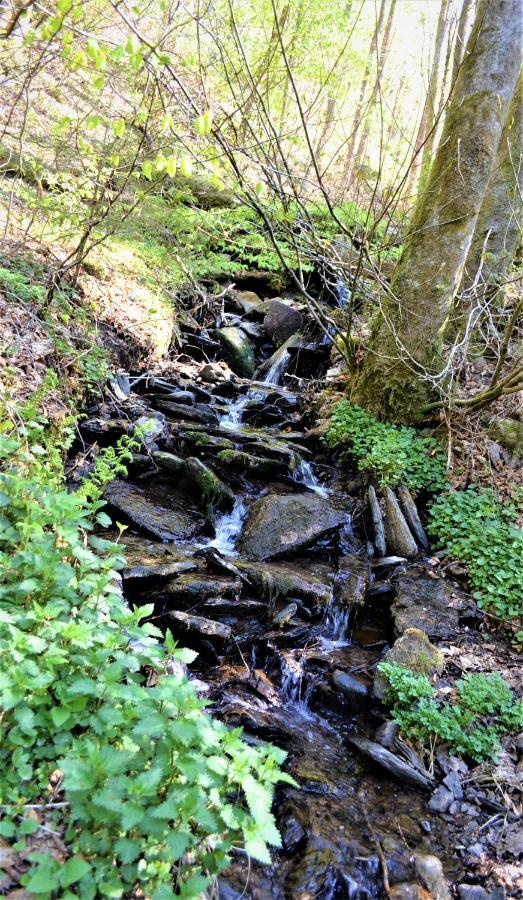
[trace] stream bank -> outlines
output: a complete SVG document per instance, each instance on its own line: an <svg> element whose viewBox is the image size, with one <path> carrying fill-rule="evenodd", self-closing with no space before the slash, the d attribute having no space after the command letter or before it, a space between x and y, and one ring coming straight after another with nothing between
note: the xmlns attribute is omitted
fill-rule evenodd
<svg viewBox="0 0 523 900"><path fill-rule="evenodd" d="M117 376L102 406L91 409L81 429L85 443L109 444L140 422L155 419L142 452L136 454L126 479L116 479L105 491L112 517L129 526L123 538L129 567L121 573L128 602L155 604L154 620L200 654L188 673L213 712L232 727L242 726L248 740L269 740L288 751L288 769L301 787L280 789L274 809L284 844L269 868L250 863L239 853L219 884L221 898L396 897L447 897L452 889L468 900L506 896L516 882L517 814L500 796L493 776L482 785L464 763L440 754L436 760L422 760L391 731L386 712L373 695L374 669L388 647L410 627L421 628L443 651L448 665L458 667L466 657L504 657L517 679L517 656L480 632L476 608L460 586L440 576L438 560L421 551L412 559L375 557L356 476L347 490L347 474L335 467L312 426L311 397L329 375L330 349L295 297L264 301L251 291L227 292L217 308L202 309L198 320L185 318L181 353L168 372ZM514 778L507 753L505 778Z"/></svg>

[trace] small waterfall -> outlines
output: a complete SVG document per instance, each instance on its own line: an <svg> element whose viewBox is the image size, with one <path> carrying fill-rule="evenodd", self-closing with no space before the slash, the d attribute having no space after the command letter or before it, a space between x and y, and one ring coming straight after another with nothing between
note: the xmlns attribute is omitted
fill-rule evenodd
<svg viewBox="0 0 523 900"><path fill-rule="evenodd" d="M346 308L350 299L350 291L346 283L342 278L338 278L334 286L334 290L339 306L342 310Z"/></svg>
<svg viewBox="0 0 523 900"><path fill-rule="evenodd" d="M300 703L301 702L303 670L301 665L291 656L282 656L281 686L280 690L284 702Z"/></svg>
<svg viewBox="0 0 523 900"><path fill-rule="evenodd" d="M332 598L325 611L323 623L322 636L325 640L334 642L340 644L346 643L349 626L350 613L349 609L337 606Z"/></svg>
<svg viewBox="0 0 523 900"><path fill-rule="evenodd" d="M245 395L239 397L228 406L228 410L225 416L220 419L220 426L230 430L235 430L242 424L243 418L243 412L248 403L254 400L264 399L264 393L253 388L247 391ZM272 385L277 386L290 357L289 351L285 350L276 360L267 372L262 381L263 384Z"/></svg>
<svg viewBox="0 0 523 900"><path fill-rule="evenodd" d="M263 379L263 383L269 385L278 385L281 377L287 365L290 358L290 354L288 350L285 350L275 361L269 369Z"/></svg>
<svg viewBox="0 0 523 900"><path fill-rule="evenodd" d="M218 517L215 522L215 538L204 546L215 547L223 556L235 556L235 541L241 529L246 512L245 503L241 497L236 499L234 506L231 512Z"/></svg>
<svg viewBox="0 0 523 900"><path fill-rule="evenodd" d="M302 484L312 491L323 497L328 497L328 490L320 484L313 472L309 463L302 459L300 457L293 471L293 478L297 483Z"/></svg>

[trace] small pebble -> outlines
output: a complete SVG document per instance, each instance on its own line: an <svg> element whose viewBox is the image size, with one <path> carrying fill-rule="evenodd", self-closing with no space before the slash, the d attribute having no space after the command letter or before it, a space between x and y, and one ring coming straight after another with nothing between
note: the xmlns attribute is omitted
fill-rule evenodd
<svg viewBox="0 0 523 900"><path fill-rule="evenodd" d="M420 825L422 829L425 833L431 833L432 828L430 822L427 820L420 820Z"/></svg>

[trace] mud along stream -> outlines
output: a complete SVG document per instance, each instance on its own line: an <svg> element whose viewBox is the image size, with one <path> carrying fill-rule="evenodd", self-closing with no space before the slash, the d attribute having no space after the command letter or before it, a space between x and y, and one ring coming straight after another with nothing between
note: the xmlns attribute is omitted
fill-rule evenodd
<svg viewBox="0 0 523 900"><path fill-rule="evenodd" d="M127 478L114 480L105 493L111 512L129 526L124 536L129 567L123 572L124 592L130 603L155 603L155 620L200 654L188 673L200 693L210 701L210 711L231 726L242 726L247 740L273 742L288 751L287 765L300 787L279 789L274 809L283 841L269 868L252 864L240 852L219 884L221 898L381 897L387 886L401 885L398 897L417 880L413 853L437 855L451 878L458 866L451 861L441 821L426 807L430 780L419 771L418 761L389 748L395 773L369 757L383 748L374 738L387 713L371 695L374 668L395 635L390 605L397 590L389 579L403 579L403 601L410 593L414 604L423 572L422 557L406 566L398 560L379 560L370 541L358 494L344 491L342 478L315 432L310 408L312 389L321 387L329 364L330 349L295 300L262 302L250 292L230 292L218 317L207 310L184 326L182 352L164 376L152 373L114 379L111 393L82 426L84 441L108 444L138 421L154 418L146 452L136 454ZM358 747L350 741L356 734L363 738Z"/></svg>

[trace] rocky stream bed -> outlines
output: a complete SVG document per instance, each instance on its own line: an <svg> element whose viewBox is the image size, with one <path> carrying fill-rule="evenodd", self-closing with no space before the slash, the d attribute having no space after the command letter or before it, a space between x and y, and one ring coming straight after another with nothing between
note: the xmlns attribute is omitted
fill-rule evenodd
<svg viewBox="0 0 523 900"><path fill-rule="evenodd" d="M288 751L287 767L300 786L279 789L274 808L283 843L270 867L251 863L240 852L219 883L220 898L326 898L365 897L444 898L455 894L465 900L516 896L519 818L510 784L516 773L514 757L506 752L499 765L507 771L499 780L441 752L422 760L397 734L373 688L375 666L395 640L414 626L442 649L446 667L459 673L474 655L497 659L499 644L482 634L476 608L455 581L442 575L442 565L416 544L405 559L387 539L386 556L376 553L372 517L362 500L361 484L355 474L339 469L327 453L312 414L313 392L333 377L330 346L294 297L263 301L248 291L229 291L219 302L200 310L199 318L185 317L181 352L166 372L116 376L104 401L81 426L85 445L107 445L140 422L155 419L144 449L135 456L127 477L114 480L105 495L115 519L129 526L123 537L129 566L123 572L123 591L130 603L155 603L155 621L200 654L188 673L197 691L209 701L211 712L231 726L242 726L248 741L270 740ZM505 662L516 678L518 659L505 648Z"/></svg>

